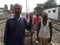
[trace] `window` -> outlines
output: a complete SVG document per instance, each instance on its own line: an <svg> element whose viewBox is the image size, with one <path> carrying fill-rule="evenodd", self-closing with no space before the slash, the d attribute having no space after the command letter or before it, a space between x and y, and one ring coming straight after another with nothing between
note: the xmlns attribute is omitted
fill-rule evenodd
<svg viewBox="0 0 60 45"><path fill-rule="evenodd" d="M48 12L50 13L52 11L49 10Z"/></svg>
<svg viewBox="0 0 60 45"><path fill-rule="evenodd" d="M53 10L53 13L57 12L55 11L57 10Z"/></svg>

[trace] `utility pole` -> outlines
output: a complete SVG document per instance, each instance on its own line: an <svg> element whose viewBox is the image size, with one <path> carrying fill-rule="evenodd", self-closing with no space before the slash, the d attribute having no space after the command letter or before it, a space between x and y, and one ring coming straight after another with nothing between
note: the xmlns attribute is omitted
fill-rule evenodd
<svg viewBox="0 0 60 45"><path fill-rule="evenodd" d="M28 19L27 8L27 0L26 1L26 19Z"/></svg>
<svg viewBox="0 0 60 45"><path fill-rule="evenodd" d="M27 12L28 14L27 9L28 7L27 6L28 0L26 0L26 19L28 19L28 15ZM33 31L31 30L30 34L31 33L31 45L32 45L32 33L31 32ZM32 24L31 23L31 25L32 25Z"/></svg>

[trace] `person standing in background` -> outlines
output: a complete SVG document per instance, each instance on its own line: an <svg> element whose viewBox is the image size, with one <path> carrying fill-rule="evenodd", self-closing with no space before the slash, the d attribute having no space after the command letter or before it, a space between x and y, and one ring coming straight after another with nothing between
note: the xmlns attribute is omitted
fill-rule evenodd
<svg viewBox="0 0 60 45"><path fill-rule="evenodd" d="M48 45L49 44L49 40L50 42L52 38L52 24L48 19L48 14L44 12L43 12L42 16L42 20L39 24L39 29L37 33L38 33L39 41L39 45Z"/></svg>
<svg viewBox="0 0 60 45"><path fill-rule="evenodd" d="M34 42L35 40L37 44L38 42L38 37L37 39L37 41L35 37L37 37L38 26L39 22L41 22L41 19L37 13L36 17L33 18L33 22L32 31L34 32L33 36Z"/></svg>

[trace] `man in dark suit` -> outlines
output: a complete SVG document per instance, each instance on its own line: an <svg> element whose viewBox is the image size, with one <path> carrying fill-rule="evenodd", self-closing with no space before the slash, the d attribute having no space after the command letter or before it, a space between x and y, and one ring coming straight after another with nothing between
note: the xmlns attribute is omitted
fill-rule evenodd
<svg viewBox="0 0 60 45"><path fill-rule="evenodd" d="M4 45L24 45L25 32L25 29L29 29L28 30L30 29L29 25L26 20L26 19L20 16L20 15L22 11L22 6L19 4L15 4L14 7L14 16L6 21L5 29L4 38Z"/></svg>

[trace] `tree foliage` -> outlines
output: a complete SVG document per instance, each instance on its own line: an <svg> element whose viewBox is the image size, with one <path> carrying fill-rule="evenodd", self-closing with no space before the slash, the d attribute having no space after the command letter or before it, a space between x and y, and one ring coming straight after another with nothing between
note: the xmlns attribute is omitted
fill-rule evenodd
<svg viewBox="0 0 60 45"><path fill-rule="evenodd" d="M4 6L4 11L7 11L8 9L8 5L6 3Z"/></svg>
<svg viewBox="0 0 60 45"><path fill-rule="evenodd" d="M10 10L12 13L14 9L13 8L13 4L11 4L10 6Z"/></svg>
<svg viewBox="0 0 60 45"><path fill-rule="evenodd" d="M55 0L48 0L48 1L44 3L44 9L55 7L57 4Z"/></svg>
<svg viewBox="0 0 60 45"><path fill-rule="evenodd" d="M34 9L34 13L37 14L41 15L44 9L52 8L53 7L57 6L57 4L55 0L46 0L48 1L43 4L39 4L39 6L35 7ZM38 5L38 4L37 4L37 5Z"/></svg>

